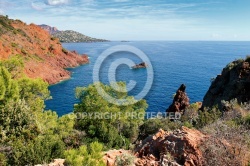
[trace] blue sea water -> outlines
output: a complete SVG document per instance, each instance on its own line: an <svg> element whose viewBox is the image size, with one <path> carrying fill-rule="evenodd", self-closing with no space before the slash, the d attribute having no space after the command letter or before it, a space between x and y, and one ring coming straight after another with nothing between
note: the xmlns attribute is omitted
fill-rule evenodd
<svg viewBox="0 0 250 166"><path fill-rule="evenodd" d="M186 90L191 102L202 101L203 97L210 86L210 80L218 74L220 74L223 68L230 62L236 59L243 58L250 54L250 42L217 42L195 41L149 41L141 42L115 42L93 43L64 43L62 46L69 50L75 50L82 54L88 54L90 58L90 63L76 68L67 69L72 72L72 77L71 79L49 87L53 99L46 101L46 109L50 109L57 112L59 116L72 112L74 104L78 102L76 98L74 89L78 86L87 86L93 82L93 68L98 57L102 52L112 46L123 45L128 45L133 46L143 51L149 58L152 64L154 73L154 79L153 84L149 92L145 98L149 106L147 110L149 112L164 112L169 105L171 104L173 95L182 83L186 84L187 88ZM132 70L126 65L120 65L116 71L116 80L128 82L133 79L137 83L134 89L129 92L130 95L136 95L141 91L145 84L147 77L147 69ZM127 52L121 52L110 55L102 64L100 72L100 80L109 85L108 76L109 68L112 62L120 58L128 58L132 60L136 63L142 62L139 58L132 54Z"/></svg>

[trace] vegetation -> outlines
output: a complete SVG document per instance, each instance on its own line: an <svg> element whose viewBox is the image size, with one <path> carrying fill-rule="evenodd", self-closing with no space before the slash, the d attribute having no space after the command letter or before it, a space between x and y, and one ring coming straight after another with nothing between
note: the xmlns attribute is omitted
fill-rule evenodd
<svg viewBox="0 0 250 166"><path fill-rule="evenodd" d="M250 160L250 155L249 151L250 147L250 131L249 120L250 114L249 110L244 108L246 105L249 109L250 103L241 105L235 104L233 100L229 103L234 103L231 108L229 112L225 112L222 117L213 123L209 124L202 128L203 132L211 136L201 145L202 152L203 150L205 160L204 161L204 165L247 165Z"/></svg>
<svg viewBox="0 0 250 166"><path fill-rule="evenodd" d="M148 119L145 119L143 124L140 127L139 140L142 140L151 135L155 134L160 128L166 131L174 130L176 129L180 129L182 125L183 124L179 121L174 122L167 118L152 118Z"/></svg>
<svg viewBox="0 0 250 166"><path fill-rule="evenodd" d="M150 135L154 134L161 128L164 130L173 130L178 129L182 126L198 129L210 136L200 146L204 159L204 165L245 165L249 164L250 156L250 103L246 103L238 104L237 100L227 101L222 101L223 109L221 111L218 107L199 109L198 105L192 104L186 109L184 114L180 120L172 120L165 118L153 118L144 120L144 115L147 105L145 100L136 101L132 96L128 96L127 91L116 91L111 86L98 83L84 87L77 87L75 96L79 99L79 103L75 105L73 113L59 117L54 111L45 111L44 101L50 98L50 93L48 89L48 84L40 79L29 79L23 73L23 64L21 56L15 56L7 60L0 62L0 166L11 165L30 165L48 163L57 158L65 158L68 165L76 166L81 165L101 166L106 164L102 160L103 151L112 148L123 148L128 149L137 139L141 140ZM125 105L113 104L104 99L98 92L96 88L97 85L101 86L109 95L118 99L126 99ZM134 156L128 154L124 154L116 158L115 163L118 166L120 165L127 166L134 164ZM119 82L118 84L122 90L126 89L125 83Z"/></svg>
<svg viewBox="0 0 250 166"><path fill-rule="evenodd" d="M89 147L85 146L84 145L79 147L79 149L73 149L65 151L66 161L67 164L74 166L83 166L87 165L94 166L103 166L107 165L103 162L102 155L103 145L97 142L92 142L94 143L90 143Z"/></svg>
<svg viewBox="0 0 250 166"><path fill-rule="evenodd" d="M86 142L98 141L105 144L107 148L113 147L122 148L128 148L131 142L135 141L137 137L139 131L139 127L143 122L144 117L140 118L129 116L132 113L140 114L144 115L147 105L145 100L136 101L133 97L127 95L127 92L121 92L115 91L111 86L100 84L100 86L110 95L119 99L127 99L127 103L132 103L136 102L135 104L125 105L127 106L121 105L121 106L114 104L110 103L101 96L98 93L95 85L90 85L85 88L76 88L76 94L81 102L75 106L74 113L78 114L79 118L77 119L75 124L77 129L85 132L86 136L85 138ZM118 85L126 89L125 83L119 81ZM86 114L88 116L82 116Z"/></svg>
<svg viewBox="0 0 250 166"><path fill-rule="evenodd" d="M134 165L135 157L134 155L128 154L123 154L121 155L116 157L115 162L116 166L130 166Z"/></svg>
<svg viewBox="0 0 250 166"><path fill-rule="evenodd" d="M63 140L73 132L74 120L75 116L64 116L59 118L55 112L48 111L44 111L44 100L49 98L48 84L40 79L30 79L23 76L23 63L18 57L14 57L8 60L0 62L0 125L0 151L1 165L7 164L8 165L32 165L40 163L48 163L54 158L64 157L64 153L66 146Z"/></svg>

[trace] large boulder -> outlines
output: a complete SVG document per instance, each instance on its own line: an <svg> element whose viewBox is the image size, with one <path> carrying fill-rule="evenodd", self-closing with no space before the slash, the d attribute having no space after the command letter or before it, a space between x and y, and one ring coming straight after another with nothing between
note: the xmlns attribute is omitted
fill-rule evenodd
<svg viewBox="0 0 250 166"><path fill-rule="evenodd" d="M202 159L203 161L202 153L199 148L199 146L206 136L197 130L193 129L190 129L186 127L182 127L182 129L171 132L164 131L161 129L154 135L149 137L144 140L136 147L135 151L138 158L136 164L136 165L141 166L146 166L151 164L156 165L176 165L193 166L202 165Z"/></svg>

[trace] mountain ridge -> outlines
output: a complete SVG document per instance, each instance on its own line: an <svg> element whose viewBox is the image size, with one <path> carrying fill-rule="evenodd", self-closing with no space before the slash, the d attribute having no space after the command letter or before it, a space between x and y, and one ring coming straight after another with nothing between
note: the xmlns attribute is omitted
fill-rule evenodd
<svg viewBox="0 0 250 166"><path fill-rule="evenodd" d="M67 43L71 43L90 42L108 42L108 40L103 39L99 39L87 36L83 34L76 31L70 30L66 30L62 31L57 29L56 27L52 27L48 25L44 24L40 24L42 25L37 25L39 26L43 29L47 31L48 33L54 37L59 38L60 42Z"/></svg>

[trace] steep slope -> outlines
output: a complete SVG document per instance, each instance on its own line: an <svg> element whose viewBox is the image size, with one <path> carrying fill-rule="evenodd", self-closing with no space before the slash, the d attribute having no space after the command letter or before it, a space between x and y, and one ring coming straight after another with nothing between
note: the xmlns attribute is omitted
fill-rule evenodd
<svg viewBox="0 0 250 166"><path fill-rule="evenodd" d="M68 43L72 43L77 42L75 43L82 42L104 42L108 41L108 40L93 38L72 30L61 31L54 27L52 27L48 25L42 24L43 25L38 25L42 28L47 31L54 37L59 38L60 41L63 42Z"/></svg>
<svg viewBox="0 0 250 166"><path fill-rule="evenodd" d="M68 67L75 67L81 64L88 63L88 56L79 56L75 51L71 52L64 49L58 39L51 37L48 32L42 29L38 26L34 24L28 25L19 20L13 20L9 19L4 16L0 16L0 60L4 60L14 55L20 54L24 61L25 67L25 72L29 78L41 78L46 81L50 84L54 84L62 80L70 78L70 72L64 69Z"/></svg>
<svg viewBox="0 0 250 166"><path fill-rule="evenodd" d="M245 102L250 101L250 57L248 57L244 60L242 59L234 61L230 63L225 67L220 75L218 75L211 85L203 100L203 105L206 107L210 107L215 105L219 105L221 108L221 102L222 100L229 101L236 98L240 104L240 102Z"/></svg>

